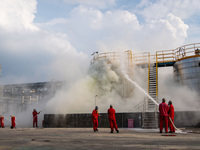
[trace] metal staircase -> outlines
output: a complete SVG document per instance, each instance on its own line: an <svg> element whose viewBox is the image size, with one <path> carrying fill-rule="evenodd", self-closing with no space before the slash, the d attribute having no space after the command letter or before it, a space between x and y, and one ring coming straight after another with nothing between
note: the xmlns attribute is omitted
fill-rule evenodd
<svg viewBox="0 0 200 150"><path fill-rule="evenodd" d="M145 128L158 128L158 118L157 107L154 103L153 101L148 98L146 101L146 105L148 106L145 106L146 110L142 113L142 127ZM157 67L155 63L151 64L149 64L149 68L148 83L148 90L149 94L153 99L157 101Z"/></svg>
<svg viewBox="0 0 200 150"><path fill-rule="evenodd" d="M155 64L150 64L149 68L148 87L149 94L155 101L157 97L157 69ZM156 110L156 106L153 101L149 99L148 102L148 111L152 112L151 111L155 112L154 111Z"/></svg>
<svg viewBox="0 0 200 150"><path fill-rule="evenodd" d="M150 55L150 52L137 53L133 53L132 56L134 66L135 65L140 66L145 69L148 65L149 70L148 77L148 93L152 98L158 102L158 67L174 66L174 63L182 59L194 57L199 57L200 53L200 43L194 43L192 44L184 45L175 49L169 50L167 50L157 51L155 55ZM146 98L144 104L142 116L142 124L143 128L157 128L158 126L158 110L157 105L154 104L150 99ZM129 53L131 53L130 50Z"/></svg>
<svg viewBox="0 0 200 150"><path fill-rule="evenodd" d="M142 115L142 128L149 129L159 128L158 127L158 112L143 112Z"/></svg>

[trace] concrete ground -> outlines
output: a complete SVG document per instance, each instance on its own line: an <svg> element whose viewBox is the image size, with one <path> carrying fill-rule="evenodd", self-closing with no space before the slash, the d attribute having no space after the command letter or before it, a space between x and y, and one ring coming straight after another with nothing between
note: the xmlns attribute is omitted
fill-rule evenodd
<svg viewBox="0 0 200 150"><path fill-rule="evenodd" d="M183 133L177 133L173 134L169 133L168 134L164 133L160 134L158 129L134 129L136 128L129 129L121 128L119 129L120 133L110 133L110 128L100 128L98 132L93 132L92 128L36 128L38 129L30 128L19 128L15 129L5 128L0 128L0 150L63 150L91 150L89 149L96 150L120 150L127 149L125 150L134 149L136 150L151 149L153 150L158 149L166 150L165 149L177 150L181 149L186 150L195 150L200 149L200 128L192 129L185 129Z"/></svg>

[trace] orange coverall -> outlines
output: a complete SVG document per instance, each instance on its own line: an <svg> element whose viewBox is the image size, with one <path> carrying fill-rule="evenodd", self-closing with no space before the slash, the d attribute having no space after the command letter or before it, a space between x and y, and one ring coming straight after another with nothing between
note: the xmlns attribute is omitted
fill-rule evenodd
<svg viewBox="0 0 200 150"><path fill-rule="evenodd" d="M33 116L33 127L35 127L35 124L37 128L38 126L37 121L38 123L37 114L39 114L36 110L32 112Z"/></svg>
<svg viewBox="0 0 200 150"><path fill-rule="evenodd" d="M160 132L162 132L163 128L163 120L165 123L165 131L167 134L168 130L168 112L169 108L167 104L164 102L162 102L159 106L159 110L160 114L159 112L160 117L159 115L160 119Z"/></svg>
<svg viewBox="0 0 200 150"><path fill-rule="evenodd" d="M118 128L116 122L115 113L115 109L111 108L109 109L108 110L108 117L110 125L111 131L114 131L114 127L117 132Z"/></svg>
<svg viewBox="0 0 200 150"><path fill-rule="evenodd" d="M94 131L96 131L98 127L98 115L99 117L98 112L95 108L92 113L92 115L93 127Z"/></svg>
<svg viewBox="0 0 200 150"><path fill-rule="evenodd" d="M174 123L174 108L172 104L170 105L169 106L169 110L168 114L169 112L169 117L170 117L173 123ZM170 132L175 132L175 129L170 120L169 121Z"/></svg>

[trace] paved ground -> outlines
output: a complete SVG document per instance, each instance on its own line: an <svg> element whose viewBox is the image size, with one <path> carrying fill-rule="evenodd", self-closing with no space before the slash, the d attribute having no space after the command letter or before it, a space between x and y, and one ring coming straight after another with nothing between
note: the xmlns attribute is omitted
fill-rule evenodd
<svg viewBox="0 0 200 150"><path fill-rule="evenodd" d="M100 128L98 132L93 132L91 128L40 128L36 129L30 128L16 128L18 129L0 128L0 150L55 150L73 150L77 149L84 150L107 150L111 150L136 149L134 150L143 149L153 149L151 150L160 149L167 149L174 150L185 149L189 150L196 149L194 150L200 149L200 128L192 129L186 129L188 133L178 133L172 134L158 133L158 129L151 130L143 129L119 129L120 133L109 133L110 129L106 128Z"/></svg>

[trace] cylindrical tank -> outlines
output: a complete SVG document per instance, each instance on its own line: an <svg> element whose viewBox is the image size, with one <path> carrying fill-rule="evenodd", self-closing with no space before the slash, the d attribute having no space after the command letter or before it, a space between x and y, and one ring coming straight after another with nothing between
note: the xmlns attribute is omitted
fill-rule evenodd
<svg viewBox="0 0 200 150"><path fill-rule="evenodd" d="M175 80L180 82L185 85L186 85L193 90L197 91L198 93L200 90L200 55L195 56L190 58L187 58L180 60L175 63L173 67L174 71L174 74Z"/></svg>

